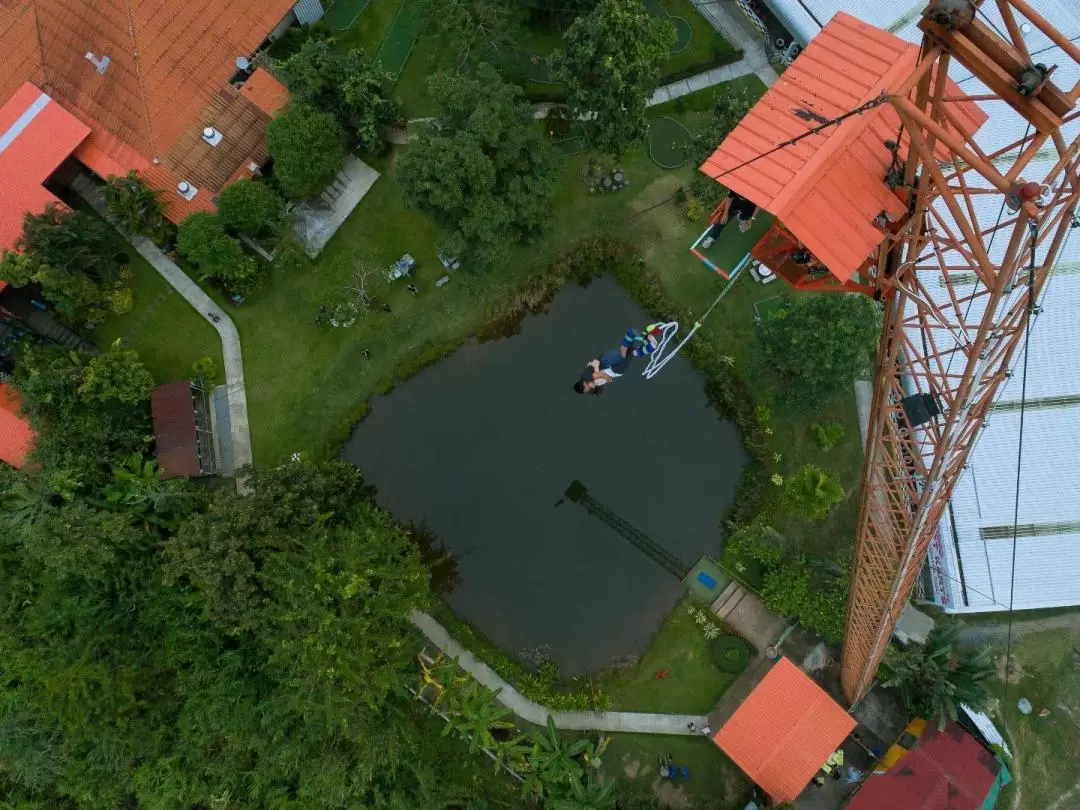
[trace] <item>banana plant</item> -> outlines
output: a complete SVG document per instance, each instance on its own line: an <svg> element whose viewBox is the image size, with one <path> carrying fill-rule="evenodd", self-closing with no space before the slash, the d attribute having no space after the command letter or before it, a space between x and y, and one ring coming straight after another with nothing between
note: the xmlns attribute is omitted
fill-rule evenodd
<svg viewBox="0 0 1080 810"><path fill-rule="evenodd" d="M564 741L555 725L553 718L549 714L545 731L533 733L533 747L529 754L529 762L542 788L540 795L561 795L571 783L580 781L584 773L584 769L578 759L590 749L591 741L583 739L568 744Z"/></svg>
<svg viewBox="0 0 1080 810"><path fill-rule="evenodd" d="M564 796L551 798L547 803L548 810L612 810L615 806L615 780L607 780L597 783L587 778L583 780L575 780L570 783L568 793Z"/></svg>

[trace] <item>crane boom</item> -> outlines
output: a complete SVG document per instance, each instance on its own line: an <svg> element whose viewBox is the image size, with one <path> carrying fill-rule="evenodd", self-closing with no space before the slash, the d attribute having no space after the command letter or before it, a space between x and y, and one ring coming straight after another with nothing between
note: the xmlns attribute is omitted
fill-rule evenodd
<svg viewBox="0 0 1080 810"><path fill-rule="evenodd" d="M1080 50L1022 0L995 0L1006 30L1003 34L984 24L975 13L983 0L938 0L931 2L920 23L924 37L916 70L888 100L900 117L902 129L893 151L898 157L891 185L910 194L907 219L893 224L869 281L886 306L873 392L841 673L845 696L854 704L868 692L895 625L914 585L952 493L1028 328L1034 302L1040 301L1075 216L1080 189L1080 139L1075 137L1080 84L1064 90L1051 83L1053 69L1032 62L1016 19L1039 30L1071 62L1080 64ZM959 62L991 92L977 98L1015 118L1018 140L987 155L959 123L946 81L951 61ZM992 198L999 217L988 221L986 199Z"/></svg>

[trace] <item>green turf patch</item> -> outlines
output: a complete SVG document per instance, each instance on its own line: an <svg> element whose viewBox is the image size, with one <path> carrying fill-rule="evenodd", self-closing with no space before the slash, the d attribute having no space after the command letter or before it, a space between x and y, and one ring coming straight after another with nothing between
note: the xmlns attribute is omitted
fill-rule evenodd
<svg viewBox="0 0 1080 810"><path fill-rule="evenodd" d="M676 169L685 164L689 158L693 139L692 135L685 126L673 118L665 117L650 119L648 133L649 155L663 169Z"/></svg>
<svg viewBox="0 0 1080 810"><path fill-rule="evenodd" d="M423 21L423 0L403 0L391 26L376 55L375 62L380 69L397 77L403 69L421 32Z"/></svg>
<svg viewBox="0 0 1080 810"><path fill-rule="evenodd" d="M334 0L323 16L322 22L333 30L344 31L350 29L369 4L371 0Z"/></svg>

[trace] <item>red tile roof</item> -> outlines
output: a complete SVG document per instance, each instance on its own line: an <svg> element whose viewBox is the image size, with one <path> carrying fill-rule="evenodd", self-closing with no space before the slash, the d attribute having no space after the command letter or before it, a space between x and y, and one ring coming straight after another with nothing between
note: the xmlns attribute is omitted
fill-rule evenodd
<svg viewBox="0 0 1080 810"><path fill-rule="evenodd" d="M892 810L899 807L908 810L980 810L1002 770L1001 763L958 724L950 723L943 731L939 731L936 724L930 724L913 747L887 773L868 777L846 810Z"/></svg>
<svg viewBox="0 0 1080 810"><path fill-rule="evenodd" d="M169 216L178 220L189 211L209 207L220 186L203 186L193 206L176 193L176 178L192 181L193 159L206 170L207 156L221 164L211 174L229 178L246 165L254 153L249 149L220 150L202 143L198 155L193 152L191 134L211 125L223 132L226 141L247 142L253 132L260 137L270 116L244 95L224 114L218 94L229 91L228 82L235 73L237 56L250 57L271 29L289 12L295 0L138 0L134 2L82 3L65 0L8 0L0 5L0 53L4 53L4 68L0 72L0 104L25 82L34 83L86 124L92 132L76 156L99 175L123 174L131 167L149 176L164 192ZM86 55L110 60L101 74ZM224 127L219 115L235 125L231 132Z"/></svg>
<svg viewBox="0 0 1080 810"><path fill-rule="evenodd" d="M44 188L44 182L90 133L88 128L35 86L28 83L21 86L0 108L0 248L13 248L21 235L25 212L40 213L48 202L59 203L58 199Z"/></svg>
<svg viewBox="0 0 1080 810"><path fill-rule="evenodd" d="M781 658L713 738L714 742L752 779L776 801L793 801L807 785L819 769L855 727L855 720L810 678L786 658Z"/></svg>
<svg viewBox="0 0 1080 810"><path fill-rule="evenodd" d="M26 457L32 448L34 434L28 421L18 415L21 399L17 391L9 384L0 384L0 460L18 469L24 465Z"/></svg>
<svg viewBox="0 0 1080 810"><path fill-rule="evenodd" d="M774 215L838 278L848 281L884 237L872 221L883 211L899 217L907 208L883 181L892 157L883 142L897 137L900 119L890 104L883 104L721 177L717 176L820 124L823 120L839 116L885 92L898 90L917 64L918 46L838 12L702 166L702 171ZM987 118L974 102L956 102L949 108L962 122L966 132L974 132ZM963 96L962 92L950 81L949 96Z"/></svg>
<svg viewBox="0 0 1080 810"><path fill-rule="evenodd" d="M258 107L268 115L272 116L288 102L288 92L285 86L270 73L262 67L258 67L250 76L240 89L241 94L247 97Z"/></svg>

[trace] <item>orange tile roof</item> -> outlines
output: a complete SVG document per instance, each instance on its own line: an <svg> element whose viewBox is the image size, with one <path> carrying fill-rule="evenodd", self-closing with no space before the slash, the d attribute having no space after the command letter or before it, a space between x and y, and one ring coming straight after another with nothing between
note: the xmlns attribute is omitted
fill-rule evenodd
<svg viewBox="0 0 1080 810"><path fill-rule="evenodd" d="M752 779L776 801L794 801L829 757L855 727L856 721L810 678L786 658L781 658L713 738L714 742Z"/></svg>
<svg viewBox="0 0 1080 810"><path fill-rule="evenodd" d="M0 5L0 53L4 53L4 68L0 73L0 103L26 81L35 83L91 128L91 137L76 156L101 175L122 174L130 168L145 172L148 166L165 166L181 176L192 163L191 134L208 125L219 127L227 140L248 141L253 131L260 139L269 115L245 98L242 105L255 113L231 114L232 132L219 125L220 93L231 91L227 84L236 71L236 57L250 57L272 28L288 13L296 0L135 0L123 3L74 3L69 0L8 0ZM251 158L252 150L245 148L209 153L221 165L211 173L216 177L231 177ZM174 184L163 187L170 216L212 204L202 199L191 205L179 197ZM109 64L101 74L86 56L109 57ZM214 197L221 187L199 187L206 197Z"/></svg>
<svg viewBox="0 0 1080 810"><path fill-rule="evenodd" d="M258 67L250 76L240 88L240 92L267 114L272 116L288 102L288 92L285 86L275 77L262 67Z"/></svg>
<svg viewBox="0 0 1080 810"><path fill-rule="evenodd" d="M59 200L43 186L44 182L89 134L91 130L31 83L25 83L0 108L0 248L14 248L22 233L25 212L40 213L48 202L60 204Z"/></svg>
<svg viewBox="0 0 1080 810"><path fill-rule="evenodd" d="M896 139L901 119L890 104L883 104L721 177L718 176L827 120L861 105L883 92L898 89L912 72L918 60L918 46L838 12L702 166L701 171L773 214L839 279L849 280L884 238L872 221L883 211L900 217L907 208L883 181L892 157L883 142ZM970 135L987 119L975 102L958 102L950 107ZM949 96L964 94L950 81Z"/></svg>
<svg viewBox="0 0 1080 810"><path fill-rule="evenodd" d="M34 434L28 421L18 415L21 402L18 392L9 384L0 384L0 460L18 469L24 465L26 457L32 448Z"/></svg>

